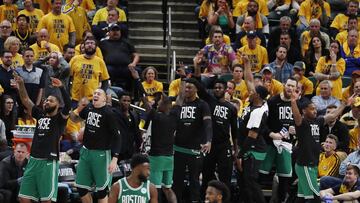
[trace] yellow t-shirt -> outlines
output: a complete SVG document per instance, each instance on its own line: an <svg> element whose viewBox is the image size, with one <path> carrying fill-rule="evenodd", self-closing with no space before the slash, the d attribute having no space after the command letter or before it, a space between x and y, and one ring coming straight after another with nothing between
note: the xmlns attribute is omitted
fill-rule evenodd
<svg viewBox="0 0 360 203"><path fill-rule="evenodd" d="M28 119L24 119L19 117L18 120L18 125L22 126L26 125L24 126L28 126L30 125L35 126L37 122L38 121L34 118Z"/></svg>
<svg viewBox="0 0 360 203"><path fill-rule="evenodd" d="M304 91L304 95L314 94L313 93L314 89L314 85L313 84L309 79L304 76L303 76L301 80L297 81L299 82L303 85Z"/></svg>
<svg viewBox="0 0 360 203"><path fill-rule="evenodd" d="M330 26L330 27L335 28L338 30L340 31L338 32L346 31L348 27L347 25L348 23L348 19L349 17L344 14L340 13L337 15L336 15ZM360 27L360 19L358 16L358 27Z"/></svg>
<svg viewBox="0 0 360 203"><path fill-rule="evenodd" d="M319 4L315 4L314 5L313 0L306 0L301 3L300 8L298 14L298 16L304 16L309 24L310 20L315 18L318 19L321 17L323 11L322 10L321 6ZM330 5L328 2L324 1L324 8L327 16L330 17L331 15L330 9Z"/></svg>
<svg viewBox="0 0 360 203"><path fill-rule="evenodd" d="M347 40L348 35L348 31L346 30L345 30L341 32L336 35L336 41L337 39L342 46ZM360 38L358 38L358 45L360 42ZM360 32L358 32L359 37L360 36Z"/></svg>
<svg viewBox="0 0 360 203"><path fill-rule="evenodd" d="M224 34L223 37L223 42L228 45L232 44L231 43L230 38L229 36ZM208 37L205 42L206 46L207 45L211 44L210 38Z"/></svg>
<svg viewBox="0 0 360 203"><path fill-rule="evenodd" d="M100 86L100 82L104 81L109 79L109 75L104 61L100 57L95 56L90 59L86 59L83 55L73 56L69 64L70 66L70 74L73 79L73 85L71 91L71 96L73 100L79 101L81 98L86 97L91 100L93 96L93 92Z"/></svg>
<svg viewBox="0 0 360 203"><path fill-rule="evenodd" d="M18 15L22 14L29 17L30 21L30 28L32 32L35 32L37 28L37 26L40 20L44 15L43 11L35 8L34 10L30 12L24 9L19 12Z"/></svg>
<svg viewBox="0 0 360 203"><path fill-rule="evenodd" d="M234 90L233 97L236 98L237 98L241 100L243 104L245 104L247 99L249 95L247 88L247 86L245 80L243 80L239 83L236 83L235 92Z"/></svg>
<svg viewBox="0 0 360 203"><path fill-rule="evenodd" d="M81 122L77 123L76 123L72 121L70 120L72 119L68 119L67 122L65 129L64 135L64 139L67 140L72 140L72 134L78 134L81 128Z"/></svg>
<svg viewBox="0 0 360 203"><path fill-rule="evenodd" d="M24 64L23 56L21 54L17 53L15 54L17 55L13 56L12 61L12 65L10 65L14 68L21 66L25 65ZM0 60L0 64L3 64L2 60Z"/></svg>
<svg viewBox="0 0 360 203"><path fill-rule="evenodd" d="M79 5L87 11L94 10L96 9L96 7L93 0L82 0L81 4ZM68 5L72 0L66 0L66 4Z"/></svg>
<svg viewBox="0 0 360 203"><path fill-rule="evenodd" d="M351 54L350 48L349 47L347 41L343 44L343 50L346 55L346 56L350 56ZM360 44L358 44L355 48L353 52L353 57L358 58L360 57Z"/></svg>
<svg viewBox="0 0 360 203"><path fill-rule="evenodd" d="M349 135L350 139L349 142L349 148L352 152L353 151L357 150L358 146L358 142L359 132L360 132L359 130L359 126L355 126L354 128L349 131Z"/></svg>
<svg viewBox="0 0 360 203"><path fill-rule="evenodd" d="M333 96L340 100L342 99L342 81L341 77L343 76L345 69L345 60L341 58L336 62L336 67L340 74L340 76L339 78L335 80L331 80L333 87L332 92L332 96ZM322 56L318 61L315 71L315 73L331 74L330 73L330 69L332 64L331 60L327 61L325 61L326 59L326 57ZM318 86L316 90L316 95L319 95L320 93L320 89Z"/></svg>
<svg viewBox="0 0 360 203"><path fill-rule="evenodd" d="M247 37L245 34L240 40L240 42L243 46L248 45ZM261 40L258 36L256 39L256 43L257 45L261 45Z"/></svg>
<svg viewBox="0 0 360 203"><path fill-rule="evenodd" d="M42 48L36 43L35 43L29 47L34 50L34 56L35 60L37 60L41 58L43 58L47 56L48 56L49 53L46 48ZM50 43L49 44L51 51L52 52L60 52L60 50L58 46L54 44Z"/></svg>
<svg viewBox="0 0 360 203"><path fill-rule="evenodd" d="M12 30L15 30L16 28L16 18L18 14L18 9L16 5L12 4L10 5L1 5L0 8L0 22L2 22L4 20L8 20L12 25Z"/></svg>
<svg viewBox="0 0 360 203"><path fill-rule="evenodd" d="M309 48L310 42L311 40L310 31L304 31L301 35L301 41L300 39L301 43L300 45L301 47L301 53L304 57L306 52Z"/></svg>
<svg viewBox="0 0 360 203"><path fill-rule="evenodd" d="M39 32L42 28L46 28L48 30L50 37L50 42L58 46L62 52L62 50L64 45L69 43L69 33L75 32L75 28L74 24L72 20L69 16L64 14L56 15L55 15L51 12L41 18L37 28L37 32Z"/></svg>
<svg viewBox="0 0 360 203"><path fill-rule="evenodd" d="M328 176L337 176L338 174L339 169L341 161L338 155L335 153L332 155L328 157L326 157L324 152L322 152L319 157L318 171L318 175L319 177Z"/></svg>
<svg viewBox="0 0 360 203"><path fill-rule="evenodd" d="M247 6L249 2L248 0L242 0L244 1L239 1L239 3L237 3L233 11L233 15L234 17L238 17L246 13L247 11ZM265 0L255 0L258 2L259 6L259 10L258 12L266 16L269 14L268 8Z"/></svg>
<svg viewBox="0 0 360 203"><path fill-rule="evenodd" d="M277 79L272 79L271 82L270 87L268 89L270 96L271 97L275 95L279 94L283 92L283 88L284 88L282 83L276 80Z"/></svg>
<svg viewBox="0 0 360 203"><path fill-rule="evenodd" d="M351 96L350 93L350 86L346 87L343 91L342 96L342 100L345 101Z"/></svg>
<svg viewBox="0 0 360 203"><path fill-rule="evenodd" d="M145 81L142 82L142 85L145 91L148 96L147 97L148 101L151 102L155 100L154 94L159 92L163 92L163 84L160 82L155 80L151 82L153 83L148 83Z"/></svg>
<svg viewBox="0 0 360 203"><path fill-rule="evenodd" d="M95 55L101 58L102 60L103 58L103 56L100 48L98 47L96 47L96 50ZM81 55L80 50L80 44L78 44L75 48L75 57L77 55Z"/></svg>
<svg viewBox="0 0 360 203"><path fill-rule="evenodd" d="M1 96L4 91L3 87L0 85L0 94Z"/></svg>
<svg viewBox="0 0 360 203"><path fill-rule="evenodd" d="M82 43L81 42L83 33L88 30L91 30L91 28L88 22L86 11L84 8L80 7L76 7L71 11L66 14L67 15L71 18L74 24L76 32L76 44Z"/></svg>
<svg viewBox="0 0 360 203"><path fill-rule="evenodd" d="M238 50L237 54L237 58L240 64L243 64L243 62L241 58L241 53L247 54L252 67L251 66L251 71L254 72L260 72L260 71L265 64L268 64L268 54L266 48L263 47L259 45L258 44L254 50L250 49L248 45L245 45Z"/></svg>
<svg viewBox="0 0 360 203"><path fill-rule="evenodd" d="M167 94L171 97L174 97L178 95L180 90L181 80L181 78L179 78L177 79L172 81L169 86L169 93Z"/></svg>
<svg viewBox="0 0 360 203"><path fill-rule="evenodd" d="M202 18L207 18L210 11L213 10L214 6L214 3L210 2L208 5L208 1L203 1L200 7L199 16L197 17Z"/></svg>
<svg viewBox="0 0 360 203"><path fill-rule="evenodd" d="M34 3L38 3L40 8L43 12L45 14L49 13L51 10L51 0L34 0Z"/></svg>
<svg viewBox="0 0 360 203"><path fill-rule="evenodd" d="M108 11L106 7L98 10L95 15L92 22L92 25L96 25L101 21L107 21L108 13ZM121 22L126 22L127 20L125 12L121 9L120 8L116 8L119 12L119 17L118 21Z"/></svg>

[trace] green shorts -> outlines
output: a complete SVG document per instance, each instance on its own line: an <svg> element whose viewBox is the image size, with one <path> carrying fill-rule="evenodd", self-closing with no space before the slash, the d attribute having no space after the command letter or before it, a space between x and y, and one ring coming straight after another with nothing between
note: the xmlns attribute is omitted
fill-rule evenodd
<svg viewBox="0 0 360 203"><path fill-rule="evenodd" d="M83 147L80 151L80 155L79 162L77 166L76 180L75 182L77 187L89 190L90 191L95 187L96 191L100 191L108 188L111 184L111 179L112 179L111 175L108 171L108 167L110 163L111 157L110 150L90 150Z"/></svg>
<svg viewBox="0 0 360 203"><path fill-rule="evenodd" d="M166 188L171 188L173 181L173 172L174 160L173 156L149 156L150 164L150 182L154 184L157 188L165 187Z"/></svg>
<svg viewBox="0 0 360 203"><path fill-rule="evenodd" d="M54 160L49 160L39 159L32 157L30 157L29 161L26 168L21 184L19 193L19 197L27 199L30 199L34 201L57 201L58 181L58 177L59 165L58 161Z"/></svg>
<svg viewBox="0 0 360 203"><path fill-rule="evenodd" d="M312 199L314 198L314 194L319 197L319 187L317 182L318 168L316 167L305 166L301 166L297 164L295 164L295 170L298 177L298 189L297 196L300 197L307 199Z"/></svg>
<svg viewBox="0 0 360 203"><path fill-rule="evenodd" d="M276 174L281 177L292 177L292 160L291 155L288 151L284 150L283 149L281 153L278 153L277 149L273 146L268 146L265 159L261 164L259 171L260 173L265 174L269 174L274 164L276 168Z"/></svg>

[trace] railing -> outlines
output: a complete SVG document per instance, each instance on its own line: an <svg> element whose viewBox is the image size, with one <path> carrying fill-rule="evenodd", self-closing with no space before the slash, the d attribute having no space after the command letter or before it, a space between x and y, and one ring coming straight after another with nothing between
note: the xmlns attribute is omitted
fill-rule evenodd
<svg viewBox="0 0 360 203"><path fill-rule="evenodd" d="M167 0L163 0L162 3L163 23L163 47L167 46L167 80L169 83L173 80L175 79L176 65L176 53L172 48L172 8L167 4Z"/></svg>

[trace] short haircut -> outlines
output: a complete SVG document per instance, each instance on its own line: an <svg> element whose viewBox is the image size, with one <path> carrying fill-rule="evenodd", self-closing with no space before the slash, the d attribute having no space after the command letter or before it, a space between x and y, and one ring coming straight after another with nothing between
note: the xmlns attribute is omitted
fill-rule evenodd
<svg viewBox="0 0 360 203"><path fill-rule="evenodd" d="M255 0L249 0L248 3L248 4L251 3L255 3L259 9L259 3Z"/></svg>
<svg viewBox="0 0 360 203"><path fill-rule="evenodd" d="M288 47L285 45L280 44L276 49L276 53L280 48L285 48L288 53Z"/></svg>
<svg viewBox="0 0 360 203"><path fill-rule="evenodd" d="M359 4L358 0L350 0L347 2L347 6L351 5L349 4L351 3L355 3L353 4L359 5Z"/></svg>
<svg viewBox="0 0 360 203"><path fill-rule="evenodd" d="M208 183L208 187L213 187L220 191L222 195L222 202L227 202L229 200L230 196L230 191L228 187L222 182L217 180L213 180Z"/></svg>
<svg viewBox="0 0 360 203"><path fill-rule="evenodd" d="M358 21L358 19L356 15L350 15L348 18L348 23L350 20L354 20Z"/></svg>
<svg viewBox="0 0 360 203"><path fill-rule="evenodd" d="M243 71L243 65L242 65L238 63L236 65L235 63L232 67L232 71L235 71L233 70L237 67L240 67Z"/></svg>
<svg viewBox="0 0 360 203"><path fill-rule="evenodd" d="M317 23L315 24L321 25L320 21L318 19L314 18L310 20L309 25L312 24Z"/></svg>
<svg viewBox="0 0 360 203"><path fill-rule="evenodd" d="M148 156L143 154L134 154L131 159L130 165L133 170L136 166L146 163L149 163L150 162Z"/></svg>
<svg viewBox="0 0 360 203"><path fill-rule="evenodd" d="M116 15L119 15L119 11L117 9L113 8L114 9L111 9L107 12L114 11L118 14Z"/></svg>
<svg viewBox="0 0 360 203"><path fill-rule="evenodd" d="M290 17L288 16L283 16L280 18L280 22L285 21L291 22L290 23L291 25L292 21Z"/></svg>
<svg viewBox="0 0 360 203"><path fill-rule="evenodd" d="M302 99L304 100L298 103L300 103L299 108L301 111L307 108L308 106L309 108L309 105L313 104L311 101L311 100L304 98L306 99Z"/></svg>
<svg viewBox="0 0 360 203"><path fill-rule="evenodd" d="M234 80L229 80L228 82L233 84L235 89L236 85L236 84Z"/></svg>
<svg viewBox="0 0 360 203"><path fill-rule="evenodd" d="M333 134L329 134L326 136L326 140L327 138L335 140L336 147L338 145L338 141L339 141L337 136L336 136Z"/></svg>
<svg viewBox="0 0 360 203"><path fill-rule="evenodd" d="M336 109L338 107L336 105L332 104L330 105L329 105L325 108L328 109Z"/></svg>
<svg viewBox="0 0 360 203"><path fill-rule="evenodd" d="M296 86L298 83L298 81L292 76L291 76L285 81L289 80L296 81Z"/></svg>
<svg viewBox="0 0 360 203"><path fill-rule="evenodd" d="M129 96L131 99L131 94L127 91L124 91L120 92L118 96L119 100L123 97L125 96Z"/></svg>
<svg viewBox="0 0 360 203"><path fill-rule="evenodd" d="M73 45L69 44L65 44L63 48L64 53L65 51L66 53L67 49L71 48L69 49L75 49L75 47Z"/></svg>
<svg viewBox="0 0 360 203"><path fill-rule="evenodd" d="M330 88L331 90L333 87L333 86L331 82L332 81L326 80L324 80L320 82L319 85L319 86L323 84L327 84Z"/></svg>
<svg viewBox="0 0 360 203"><path fill-rule="evenodd" d="M24 17L25 18L27 23L30 23L30 18L27 16L23 14L21 14L17 16L16 21L19 21L19 18Z"/></svg>
<svg viewBox="0 0 360 203"><path fill-rule="evenodd" d="M217 32L217 34L221 34L223 37L223 31L221 30L215 30L213 33L213 37Z"/></svg>
<svg viewBox="0 0 360 203"><path fill-rule="evenodd" d="M260 98L263 100L265 100L267 97L269 93L267 89L263 86L257 86L256 88L255 86L255 91L258 95L259 93Z"/></svg>
<svg viewBox="0 0 360 203"><path fill-rule="evenodd" d="M12 54L12 52L7 49L3 49L5 50L0 51L0 57L3 57L5 53L9 53Z"/></svg>
<svg viewBox="0 0 360 203"><path fill-rule="evenodd" d="M26 48L22 53L24 56L25 52L30 51L34 53L34 50L33 49L29 47L30 48Z"/></svg>
<svg viewBox="0 0 360 203"><path fill-rule="evenodd" d="M353 170L358 177L359 175L359 168L358 167L351 164L350 164L346 167L346 171L351 170Z"/></svg>
<svg viewBox="0 0 360 203"><path fill-rule="evenodd" d="M214 82L214 88L216 83L217 85L219 83L223 85L226 90L227 86L227 82L225 80L221 79L216 79Z"/></svg>

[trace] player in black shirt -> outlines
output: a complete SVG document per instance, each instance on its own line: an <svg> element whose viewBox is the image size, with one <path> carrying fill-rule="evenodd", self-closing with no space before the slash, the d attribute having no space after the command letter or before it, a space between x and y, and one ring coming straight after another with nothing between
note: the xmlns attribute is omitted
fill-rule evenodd
<svg viewBox="0 0 360 203"><path fill-rule="evenodd" d="M195 79L191 78L186 80L184 98L185 99L183 105L179 107L178 122L175 137L174 152L174 179L173 188L179 202L182 202L182 196L186 167L188 167L190 179L190 197L192 201L196 202L200 201L200 192L199 175L202 169L203 157L203 153L208 153L210 152L212 137L212 130L211 115L208 104L201 99L197 98L196 94L201 84Z"/></svg>
<svg viewBox="0 0 360 203"><path fill-rule="evenodd" d="M235 159L238 153L237 134L237 110L231 103L225 100L226 81L216 80L214 83L213 95L209 94L203 86L201 86L198 92L199 97L208 103L212 114L213 137L211 146L212 146L211 152L205 157L204 162L203 172L202 191L204 194L208 183L211 180L216 179L215 170L216 169L219 176L219 180L226 184L230 188L231 177L233 165L233 157ZM196 67L194 76L198 78L201 76L201 71L199 67ZM232 138L234 149L231 148L230 137ZM231 135L229 134L231 129Z"/></svg>
<svg viewBox="0 0 360 203"><path fill-rule="evenodd" d="M279 178L278 200L281 202L285 200L289 187L289 181L292 176L292 161L291 157L294 132L295 126L292 114L291 107L291 97L293 90L297 88L297 81L293 78L289 78L285 83L283 92L270 98L267 103L269 108L269 114L267 126L268 126L267 138L268 144L267 151L265 159L261 164L260 169L260 173L269 174L274 164L276 169L276 173ZM274 142L278 144L279 141L287 142L289 147L288 149L278 145L275 148ZM281 149L279 153L277 147Z"/></svg>
<svg viewBox="0 0 360 203"><path fill-rule="evenodd" d="M295 123L296 135L298 140L297 151L297 158L295 166L295 171L298 177L299 182L298 183L297 202L304 202L306 199L310 202L320 202L319 193L319 188L317 182L317 178L318 172L317 168L319 160L319 156L321 148L320 141L320 127L329 122L337 118L342 112L346 106L343 102L337 109L323 117L317 117L316 107L310 100L305 100L301 105L302 116L297 104L297 100L299 97L299 92L294 90L291 97L291 106ZM348 105L353 99L353 95L347 102Z"/></svg>
<svg viewBox="0 0 360 203"><path fill-rule="evenodd" d="M19 93L22 103L27 110L32 112L32 116L37 119L37 122L32 144L29 163L23 177L19 194L21 202L30 202L31 200L45 202L57 201L57 186L59 163L58 165L59 155L59 140L64 130L71 106L71 101L69 96L66 92L60 80L52 78L52 86L59 88L65 105L61 110L60 107L60 98L49 95L43 104L43 108L36 107L29 98L25 88L23 79L19 76L15 76L18 86Z"/></svg>
<svg viewBox="0 0 360 203"><path fill-rule="evenodd" d="M107 195L108 189L111 184L111 173L114 172L117 166L117 162L120 149L120 131L118 125L115 121L114 113L111 106L106 105L106 94L104 90L100 89L94 91L92 103L86 104L82 99L77 109L70 114L70 118L75 122L85 121L85 126L83 138L83 147L80 152L80 157L77 169L76 185L82 200L82 202L92 202L92 198L90 192L91 188L95 185L99 202L107 202Z"/></svg>
<svg viewBox="0 0 360 203"><path fill-rule="evenodd" d="M249 95L250 104L244 111L242 119L242 125L240 125L240 130L241 134L239 142L240 146L239 158L236 163L239 171L242 171L242 181L237 184L243 184L239 187L244 190L246 198L244 201L249 202L265 203L265 199L257 181L259 173L258 171L260 166L261 161L265 159L266 151L266 144L264 138L268 114L268 107L265 100L268 95L268 92L266 88L262 86L255 86L253 76L251 72L251 66L247 55L241 55L244 62L244 75Z"/></svg>

